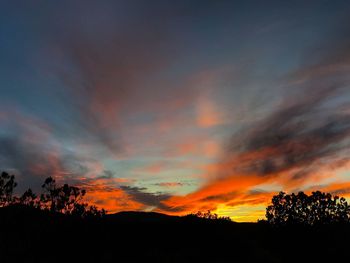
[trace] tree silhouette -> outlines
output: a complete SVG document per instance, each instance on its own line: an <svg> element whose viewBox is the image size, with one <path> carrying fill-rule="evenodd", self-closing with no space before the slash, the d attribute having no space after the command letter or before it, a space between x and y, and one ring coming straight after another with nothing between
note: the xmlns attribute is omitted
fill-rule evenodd
<svg viewBox="0 0 350 263"><path fill-rule="evenodd" d="M6 206L12 203L12 197L14 188L18 185L17 184L15 181L15 176L13 175L9 175L8 173L4 172L2 172L0 178L0 207Z"/></svg>
<svg viewBox="0 0 350 263"><path fill-rule="evenodd" d="M86 192L85 190L66 184L60 187L57 186L55 181L52 177L48 177L42 186L45 192L41 196L41 200L46 208L48 208L52 212L57 212L67 214L81 215L84 214L87 204L81 202Z"/></svg>
<svg viewBox="0 0 350 263"><path fill-rule="evenodd" d="M86 191L77 187L66 184L62 186L58 187L55 180L51 177L48 177L45 181L42 187L44 191L40 198L41 207L48 210L52 212L56 212L80 217L103 217L107 212L103 209L99 210L96 206L90 206L82 201L86 193Z"/></svg>
<svg viewBox="0 0 350 263"><path fill-rule="evenodd" d="M41 194L40 201L42 205L43 208L46 209L50 210L52 212L56 212L57 210L56 206L57 202L58 192L56 188L56 184L55 180L51 177L47 177L49 178L46 178L42 187L45 193Z"/></svg>
<svg viewBox="0 0 350 263"><path fill-rule="evenodd" d="M198 211L195 215L200 218L211 219L218 219L218 215L216 213L212 213L209 209L207 212L204 212Z"/></svg>
<svg viewBox="0 0 350 263"><path fill-rule="evenodd" d="M95 206L90 206L85 210L85 214L84 212L83 217L87 217L89 218L94 217L94 218L98 217L100 218L106 215L106 210L102 208L103 209L99 209Z"/></svg>
<svg viewBox="0 0 350 263"><path fill-rule="evenodd" d="M19 203L26 206L33 207L37 208L40 207L40 203L36 194L29 188L28 190L23 193L23 194L19 199Z"/></svg>
<svg viewBox="0 0 350 263"><path fill-rule="evenodd" d="M267 220L270 224L277 225L302 224L305 225L326 224L335 223L342 223L349 222L350 216L350 208L346 202L345 198L336 196L333 197L330 193L323 193L319 191L315 191L309 196L302 192L295 194L293 193L289 195L281 191L278 195L273 196L272 201L272 205L268 206L266 210L266 216Z"/></svg>

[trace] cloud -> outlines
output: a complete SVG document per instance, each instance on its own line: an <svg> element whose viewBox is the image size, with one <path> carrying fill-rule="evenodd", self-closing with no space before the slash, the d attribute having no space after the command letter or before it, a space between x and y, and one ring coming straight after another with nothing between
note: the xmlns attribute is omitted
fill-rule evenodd
<svg viewBox="0 0 350 263"><path fill-rule="evenodd" d="M147 188L141 187L133 186L135 180L126 178L119 178L117 177L109 171L104 171L101 175L89 178L87 177L78 177L74 176L66 179L73 184L86 190L87 192L86 199L91 205L95 205L100 208L104 208L111 213L127 210L143 211L144 210L152 210L163 207L162 201L168 199L171 195L163 193L154 193L147 191Z"/></svg>
<svg viewBox="0 0 350 263"><path fill-rule="evenodd" d="M0 126L2 131L0 134L0 153L1 169L8 170L19 174L18 180L25 185L31 187L40 181L39 185L45 176L51 175L59 177L64 171L62 167L63 163L60 157L60 150L52 139L52 135L50 126L38 119L27 115L22 114L14 109L10 110L1 109L2 115ZM21 183L18 187L21 188Z"/></svg>
<svg viewBox="0 0 350 263"><path fill-rule="evenodd" d="M164 162L158 162L138 169L136 171L141 173L158 174L165 171L168 167L166 167L166 163Z"/></svg>
<svg viewBox="0 0 350 263"><path fill-rule="evenodd" d="M349 105L346 100L350 95L349 89L350 83L350 55L350 41L346 40L342 46L336 45L328 46L327 52L321 53L322 57L313 63L309 62L289 76L288 80L284 85L286 97L276 107L271 109L269 113L259 119L255 119L233 134L220 161L215 165L208 167L208 181L195 192L182 196L174 196L164 201L165 211L183 213L207 209L215 210L220 203L229 206L236 206L244 204L254 205L267 202L272 195L271 191L259 193L251 191L262 184L280 183L282 189L289 189L298 190L305 188L310 182L314 182L324 177L324 173L332 174L336 170L343 168L349 161L347 156L350 149L350 116ZM209 176L212 172L216 176Z"/></svg>
<svg viewBox="0 0 350 263"><path fill-rule="evenodd" d="M0 125L1 129L0 138L0 155L1 169L7 171L14 173L19 184L17 190L19 193L30 187L36 191L40 191L40 187L45 178L52 176L60 183L64 181L73 182L75 177L88 177L99 174L103 171L103 165L98 161L79 152L67 149L62 145L57 137L55 137L54 130L49 124L38 118L28 114L25 114L15 109L10 110L6 109L1 109L1 120Z"/></svg>
<svg viewBox="0 0 350 263"><path fill-rule="evenodd" d="M95 179L110 179L115 178L115 175L112 171L108 170L104 170L102 175L99 176Z"/></svg>
<svg viewBox="0 0 350 263"><path fill-rule="evenodd" d="M137 11L137 15L125 16L111 13L107 9L102 22L96 16L101 10L95 10L94 6L86 5L81 9L79 5L79 13L89 15L92 23L97 23L100 30L96 31L96 27L85 24L75 12L66 13L68 23L62 21L56 24L56 35L50 37L54 39L53 47L62 59L64 65L58 65L58 70L65 88L65 104L72 106L74 114L70 114L71 122L80 126L81 134L87 137L85 142L95 141L96 145L103 145L109 152L116 156L123 151L123 133L127 132L126 121L129 117L141 113L152 116L161 113L171 119L174 111L181 109L192 103L196 94L191 88L182 86L181 81L186 80L186 75L180 76L181 80L175 82L168 79L164 73L176 62L176 40L170 21L179 15L176 10L170 10L164 6L150 9L146 7ZM111 5L119 10L132 9L132 5L124 4ZM124 25L120 29L120 24Z"/></svg>
<svg viewBox="0 0 350 263"><path fill-rule="evenodd" d="M335 87L331 87L326 89L320 89L315 92L310 92L301 99L290 102L284 102L289 106L285 106L270 116L255 124L240 137L234 139L230 147L234 151L238 151L233 160L237 160L241 163L233 168L238 173L253 173L262 176L266 176L287 171L294 169L298 169L295 179L300 178L300 172L305 171L311 172L314 165L321 165L321 162L332 161L345 150L347 150L349 145L350 125L350 115L342 112L337 108L327 109L325 104L337 95L339 96Z"/></svg>
<svg viewBox="0 0 350 263"><path fill-rule="evenodd" d="M264 183L280 182L286 187L296 186L300 188L316 173L320 170L330 168L335 162L340 163L347 159L346 154L349 150L350 128L350 115L342 111L336 106L331 109L325 106L329 100L335 99L341 89L331 89L319 90L317 94L310 92L302 99L293 101L289 98L280 109L258 122L254 123L244 130L234 136L231 141L225 156L220 163L216 164L212 169L216 174L215 178L197 191L184 197L174 197L164 202L171 208L183 207L184 211L189 209L196 210L195 206L215 208L219 203L230 203L230 205L237 205L243 203L236 200L248 200L252 195L246 193L255 186ZM261 203L267 199L260 199ZM239 197L244 194L244 198Z"/></svg>
<svg viewBox="0 0 350 263"><path fill-rule="evenodd" d="M119 178L112 176L108 176L111 174L107 171L103 171L101 175L89 178L90 177L81 177L74 176L65 179L72 184L82 188L86 190L86 194L85 199L90 205L94 205L100 208L106 209L109 213L113 213L125 210L141 210L145 209L145 204L139 202L132 197L127 191L123 190L121 186L124 185L132 184L133 180L125 178Z"/></svg>
<svg viewBox="0 0 350 263"><path fill-rule="evenodd" d="M133 199L135 201L145 205L147 207L156 208L160 208L163 206L162 203L165 200L169 199L171 195L160 193L152 193L146 192L146 188L135 187L129 186L120 186L121 189L130 195Z"/></svg>
<svg viewBox="0 0 350 263"><path fill-rule="evenodd" d="M169 188L176 187L180 187L184 185L184 183L178 182L163 182L159 183L154 184L157 186Z"/></svg>
<svg viewBox="0 0 350 263"><path fill-rule="evenodd" d="M219 87L221 87L223 82L233 78L227 75L235 73L233 69L224 68L219 70L205 70L196 74L197 75L193 76L191 84L195 87L200 91L196 101L196 122L199 127L203 128L207 128L219 125L225 122L224 118L223 113L219 107L217 99L215 95L214 91L218 92Z"/></svg>

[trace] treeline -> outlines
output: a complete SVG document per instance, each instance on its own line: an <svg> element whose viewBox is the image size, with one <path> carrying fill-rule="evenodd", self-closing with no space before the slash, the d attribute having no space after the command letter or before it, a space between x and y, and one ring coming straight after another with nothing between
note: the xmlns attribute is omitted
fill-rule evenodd
<svg viewBox="0 0 350 263"><path fill-rule="evenodd" d="M59 213L83 218L90 217L103 217L107 212L103 209L99 209L95 206L90 205L83 200L86 193L84 189L66 184L61 186L57 185L55 180L51 177L48 177L44 182L42 186L42 193L39 195L35 194L30 188L27 190L19 197L12 195L17 185L14 175L11 175L6 172L2 172L0 178L0 207L15 206L22 206L44 210L54 213Z"/></svg>
<svg viewBox="0 0 350 263"><path fill-rule="evenodd" d="M187 217L200 218L210 220L215 220L228 221L232 221L230 217L226 216L219 216L218 214L214 213L213 213L209 210L206 211L208 212L197 211L199 212L188 214Z"/></svg>
<svg viewBox="0 0 350 263"><path fill-rule="evenodd" d="M303 192L288 194L281 192L277 195L273 196L271 205L266 208L266 214L267 222L272 225L282 226L285 225L310 225L335 224L339 224L350 223L350 207L344 197L334 196L332 194L316 191L308 195Z"/></svg>

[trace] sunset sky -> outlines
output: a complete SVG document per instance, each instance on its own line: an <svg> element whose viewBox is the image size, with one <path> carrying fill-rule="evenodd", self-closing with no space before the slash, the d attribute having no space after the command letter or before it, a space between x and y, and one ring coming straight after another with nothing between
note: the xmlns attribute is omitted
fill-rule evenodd
<svg viewBox="0 0 350 263"><path fill-rule="evenodd" d="M29 187L39 192L42 183L47 176L85 188L88 201L111 212L126 210L154 211L177 215L209 210L237 221L254 221L264 217L266 206L273 195L282 190L288 192L320 190L350 197L350 1L332 0L304 1L169 1L163 0L87 1L2 0L0 4L0 169L16 174L19 194Z"/></svg>

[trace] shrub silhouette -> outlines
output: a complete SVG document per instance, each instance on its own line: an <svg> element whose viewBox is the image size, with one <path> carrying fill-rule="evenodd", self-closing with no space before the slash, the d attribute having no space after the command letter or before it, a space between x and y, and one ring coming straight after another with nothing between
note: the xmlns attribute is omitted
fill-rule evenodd
<svg viewBox="0 0 350 263"><path fill-rule="evenodd" d="M266 216L268 223L275 225L288 225L293 224L312 225L319 224L342 223L349 222L350 216L350 208L345 198L336 196L333 197L330 193L324 193L317 191L309 195L308 195L303 192L289 194L282 192L272 197L272 205L268 206L266 210Z"/></svg>
<svg viewBox="0 0 350 263"><path fill-rule="evenodd" d="M14 175L10 175L7 173L6 172L2 172L0 178L0 207L6 206L12 203L13 201L12 197L14 188L18 185L17 184L15 181L15 177Z"/></svg>
<svg viewBox="0 0 350 263"><path fill-rule="evenodd" d="M95 206L90 206L82 201L86 193L86 191L77 187L66 184L62 186L58 187L55 180L51 177L48 177L45 181L42 187L44 191L40 198L41 207L50 211L55 212L82 217L103 217L106 213L105 209L100 210Z"/></svg>
<svg viewBox="0 0 350 263"><path fill-rule="evenodd" d="M40 203L38 199L36 194L29 188L28 190L23 193L23 194L19 199L19 203L22 205L31 207L38 208L40 207Z"/></svg>
<svg viewBox="0 0 350 263"><path fill-rule="evenodd" d="M81 202L83 198L87 191L77 188L79 187L69 186L67 183L60 187L57 186L55 181L52 177L48 177L42 186L44 192L41 196L41 202L43 203L44 207L48 209L52 212L57 212L67 214L72 214L78 210L80 211L84 205Z"/></svg>
<svg viewBox="0 0 350 263"><path fill-rule="evenodd" d="M101 218L105 216L107 212L106 211L105 209L99 209L95 206L88 206L88 208L86 208L83 215L82 215L83 217L92 218Z"/></svg>
<svg viewBox="0 0 350 263"><path fill-rule="evenodd" d="M199 211L196 213L189 214L188 216L193 217L202 218L212 220L220 220L231 221L231 219L230 217L222 216L218 216L218 214L214 213L213 213L209 210L207 212L203 212Z"/></svg>

